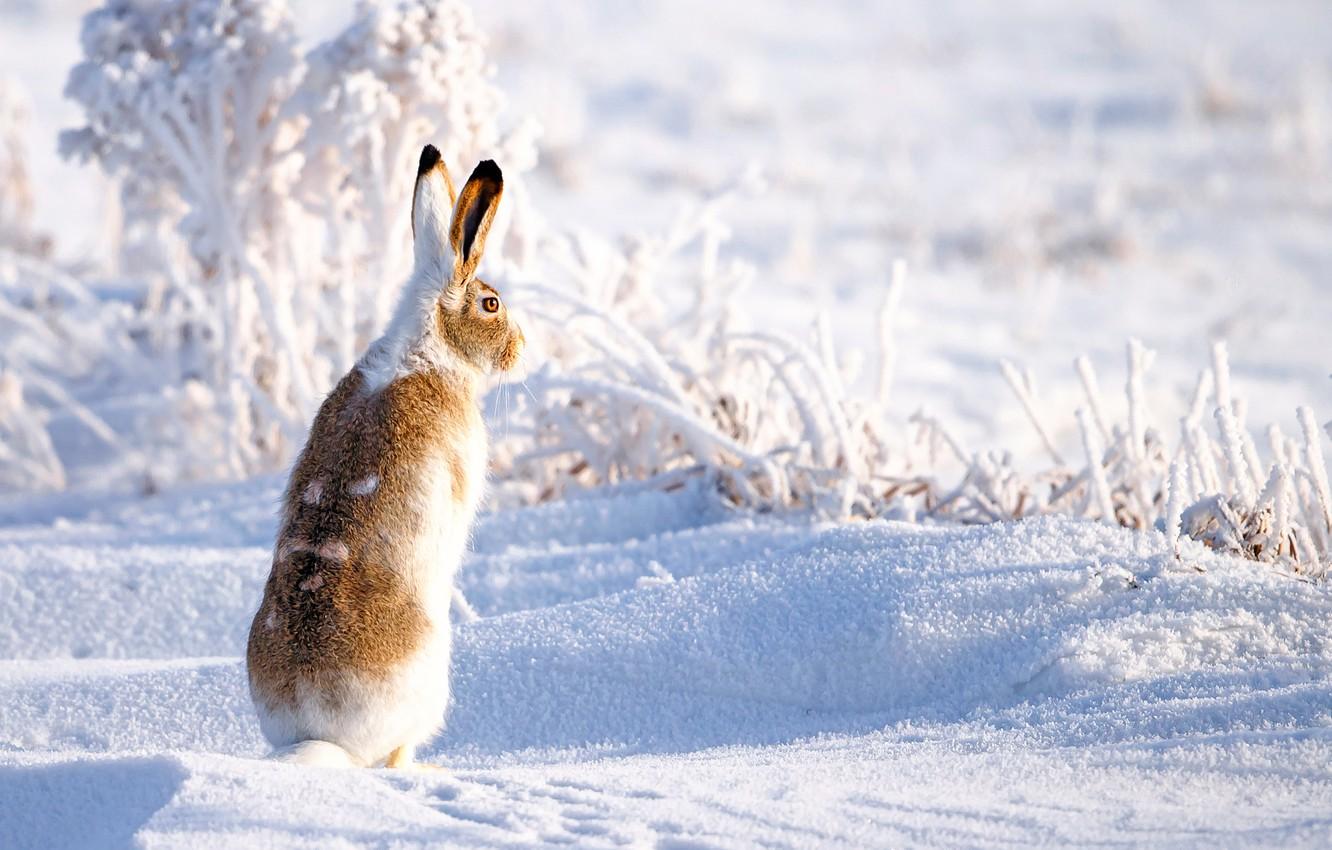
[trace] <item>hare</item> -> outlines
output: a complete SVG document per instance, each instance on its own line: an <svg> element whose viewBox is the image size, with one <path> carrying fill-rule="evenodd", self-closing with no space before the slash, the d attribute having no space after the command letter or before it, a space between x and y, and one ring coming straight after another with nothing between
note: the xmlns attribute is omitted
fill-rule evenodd
<svg viewBox="0 0 1332 850"><path fill-rule="evenodd" d="M450 606L455 577L481 495L487 466L488 439L477 401L484 375L515 366L525 339L495 290L475 276L503 189L501 170L490 160L479 163L457 198L438 149L428 145L421 154L412 202L414 269L387 332L372 344L321 405L287 487L270 575L249 634L246 671L263 733L280 759L309 763L401 767L412 765L415 748L440 731L449 698Z"/></svg>

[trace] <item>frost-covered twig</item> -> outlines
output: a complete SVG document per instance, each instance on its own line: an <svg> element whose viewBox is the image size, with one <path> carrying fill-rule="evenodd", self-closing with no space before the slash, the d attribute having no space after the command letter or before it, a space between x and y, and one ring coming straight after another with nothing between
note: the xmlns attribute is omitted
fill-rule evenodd
<svg viewBox="0 0 1332 850"><path fill-rule="evenodd" d="M1126 385L1126 392L1129 408L1129 454L1136 460L1141 460L1144 456L1144 447L1147 425L1146 405L1143 384L1145 370L1149 368L1154 355L1145 348L1138 339L1130 339L1128 345L1128 377Z"/></svg>
<svg viewBox="0 0 1332 850"><path fill-rule="evenodd" d="M1298 417L1305 440L1305 459L1309 469L1322 514L1323 527L1318 530L1324 533L1332 533L1332 492L1329 488L1327 473L1320 442L1320 432L1317 426L1311 409L1302 405L1298 410ZM1324 552L1325 557L1329 554Z"/></svg>
<svg viewBox="0 0 1332 850"><path fill-rule="evenodd" d="M1089 358L1085 355L1081 355L1075 359L1075 367L1080 378L1089 410L1103 443L1110 440L1111 436L1106 424L1106 418L1101 409L1100 390L1096 374Z"/></svg>
<svg viewBox="0 0 1332 850"><path fill-rule="evenodd" d="M1043 445L1056 465L1062 466L1064 462L1043 424L1036 410L1036 405L1028 386L1013 364L1007 360L1000 360L1001 372L1021 404L1029 420L1041 439Z"/></svg>
<svg viewBox="0 0 1332 850"><path fill-rule="evenodd" d="M1242 441L1239 432L1239 427L1230 408L1220 403L1214 412L1225 449L1225 454L1230 471L1230 481L1237 490L1237 494L1244 503L1250 505L1254 504L1255 498L1248 467L1244 457Z"/></svg>
<svg viewBox="0 0 1332 850"><path fill-rule="evenodd" d="M1181 463L1177 462L1171 465L1169 477L1169 489L1165 522L1165 531L1170 551L1177 560L1180 556L1180 533L1185 501L1186 478Z"/></svg>
<svg viewBox="0 0 1332 850"><path fill-rule="evenodd" d="M880 355L877 390L877 400L882 410L888 410L897 357L895 330L900 303L905 286L907 270L905 260L899 258L893 261L892 276L877 317L877 332Z"/></svg>
<svg viewBox="0 0 1332 850"><path fill-rule="evenodd" d="M1102 464L1105 453L1098 434L1093 428L1086 408L1078 408L1077 417L1093 489L1092 493L1103 521L1112 524L1117 524L1109 487Z"/></svg>
<svg viewBox="0 0 1332 850"><path fill-rule="evenodd" d="M27 136L31 112L30 99L22 86L16 79L0 76L0 245L16 252L45 257L51 250L51 238L37 234L33 229L34 191L28 160Z"/></svg>

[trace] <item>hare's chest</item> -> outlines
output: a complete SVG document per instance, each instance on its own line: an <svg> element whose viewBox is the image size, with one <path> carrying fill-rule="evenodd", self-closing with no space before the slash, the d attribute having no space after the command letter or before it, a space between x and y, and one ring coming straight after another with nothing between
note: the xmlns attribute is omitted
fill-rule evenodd
<svg viewBox="0 0 1332 850"><path fill-rule="evenodd" d="M483 492L486 472L485 438L483 434L469 434L462 440L446 444L418 470L415 539L419 562L427 572L451 582L464 553L473 520Z"/></svg>
<svg viewBox="0 0 1332 850"><path fill-rule="evenodd" d="M458 457L454 474L460 478L459 485L453 493L456 509L459 513L461 521L470 526L483 496L488 470L488 440L484 425L478 421L458 448Z"/></svg>

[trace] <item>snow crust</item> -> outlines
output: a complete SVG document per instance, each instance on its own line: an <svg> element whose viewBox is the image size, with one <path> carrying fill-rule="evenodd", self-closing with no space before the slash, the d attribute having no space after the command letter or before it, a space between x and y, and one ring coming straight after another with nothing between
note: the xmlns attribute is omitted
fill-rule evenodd
<svg viewBox="0 0 1332 850"><path fill-rule="evenodd" d="M444 735L422 755L447 770L416 773L304 768L266 762L239 656L267 565L271 520L246 515L242 505L271 504L279 482L262 480L65 513L39 503L10 510L0 535L0 735L0 831L9 846L272 846L454 846L825 847L1139 843L1174 846L1268 844L1317 846L1332 837L1332 691L1327 590L1185 543L1184 565L1166 557L1166 538L1060 518L964 529L879 522L840 526L716 513L698 492L596 497L483 517L462 586L485 617L456 627L454 702Z"/></svg>

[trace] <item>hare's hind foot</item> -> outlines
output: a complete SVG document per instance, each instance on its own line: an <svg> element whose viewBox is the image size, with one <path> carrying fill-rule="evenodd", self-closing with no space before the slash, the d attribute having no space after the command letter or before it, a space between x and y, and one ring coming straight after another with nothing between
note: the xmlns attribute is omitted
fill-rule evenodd
<svg viewBox="0 0 1332 850"><path fill-rule="evenodd" d="M414 761L414 746L403 745L392 751L385 762L385 768L396 769L437 772L447 770L443 766Z"/></svg>
<svg viewBox="0 0 1332 850"><path fill-rule="evenodd" d="M314 739L308 739L276 749L268 756L269 760L294 764L301 764L325 767L359 767L364 766L351 753L336 744L326 741Z"/></svg>

